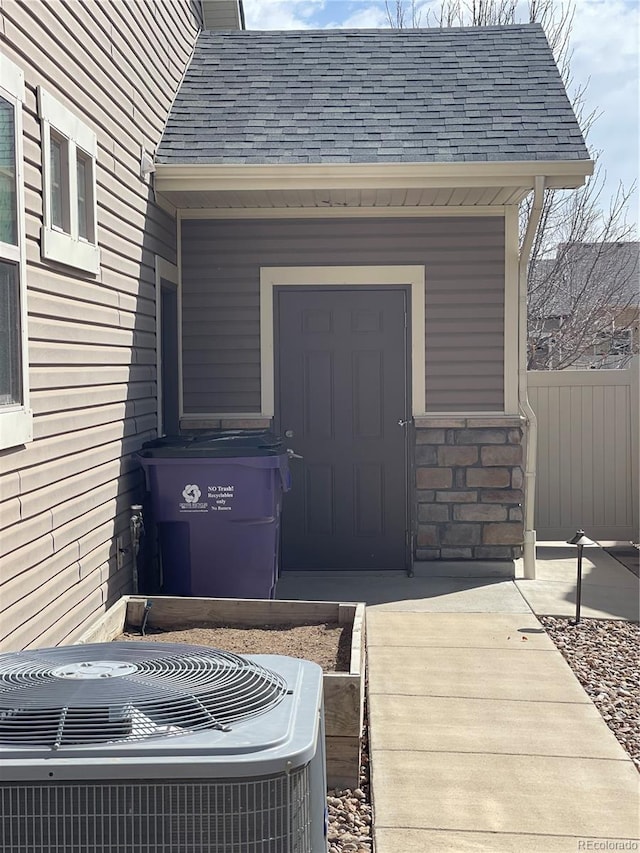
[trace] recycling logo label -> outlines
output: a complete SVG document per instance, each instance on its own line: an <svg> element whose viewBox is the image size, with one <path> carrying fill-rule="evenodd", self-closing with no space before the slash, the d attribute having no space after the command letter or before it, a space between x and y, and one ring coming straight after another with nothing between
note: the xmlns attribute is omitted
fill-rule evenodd
<svg viewBox="0 0 640 853"><path fill-rule="evenodd" d="M189 484L184 487L182 494L184 498L187 503L197 503L201 495L201 491L196 484Z"/></svg>
<svg viewBox="0 0 640 853"><path fill-rule="evenodd" d="M201 502L202 491L197 484L186 484L182 491L182 495L183 501L179 503L180 511L187 512L207 512L209 508L208 502Z"/></svg>

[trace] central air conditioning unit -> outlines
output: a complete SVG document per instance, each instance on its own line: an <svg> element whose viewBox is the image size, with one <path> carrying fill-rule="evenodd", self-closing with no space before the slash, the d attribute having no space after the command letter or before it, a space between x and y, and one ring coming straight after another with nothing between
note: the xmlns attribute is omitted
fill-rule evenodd
<svg viewBox="0 0 640 853"><path fill-rule="evenodd" d="M0 654L0 850L4 853L326 853L326 787L322 687L322 671L316 664L283 656L254 655L243 657L205 647L147 642L115 642Z"/></svg>

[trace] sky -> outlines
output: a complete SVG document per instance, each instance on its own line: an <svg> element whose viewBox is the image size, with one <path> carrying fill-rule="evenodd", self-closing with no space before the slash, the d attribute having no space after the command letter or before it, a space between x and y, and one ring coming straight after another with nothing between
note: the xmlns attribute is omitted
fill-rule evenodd
<svg viewBox="0 0 640 853"><path fill-rule="evenodd" d="M607 210L620 184L628 189L637 181L640 164L639 119L640 93L640 0L574 0L575 11L571 37L571 72L573 88L586 86L584 115L595 113L597 117L588 135L587 142L592 153L599 152L603 185L600 204ZM247 29L367 28L386 27L388 23L384 0L243 0ZM417 0L423 26L432 19L433 9L441 7L439 0ZM629 208L629 220L636 223L640 220L639 195L637 190ZM396 0L389 0L389 7L394 8ZM526 8L526 3L520 0L521 7Z"/></svg>

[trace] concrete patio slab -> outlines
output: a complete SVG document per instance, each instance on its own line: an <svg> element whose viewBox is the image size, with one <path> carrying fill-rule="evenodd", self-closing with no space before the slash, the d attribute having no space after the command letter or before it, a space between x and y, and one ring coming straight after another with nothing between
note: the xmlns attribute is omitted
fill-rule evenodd
<svg viewBox="0 0 640 853"><path fill-rule="evenodd" d="M637 577L640 577L640 547L627 542L611 542L609 543L601 542L602 547L628 570Z"/></svg>
<svg viewBox="0 0 640 853"><path fill-rule="evenodd" d="M572 836L555 836L544 834L524 834L490 833L469 831L465 832L456 832L421 829L381 829L376 832L377 843L382 850L398 853L577 853L581 849L578 845L579 841L596 840ZM611 842L617 839L606 839Z"/></svg>
<svg viewBox="0 0 640 853"><path fill-rule="evenodd" d="M396 612L373 608L367 608L367 624L370 631L370 645L421 647L426 646L440 647L444 645L465 648L544 649L554 651L555 646L538 621L531 613L513 614L492 614L489 619L486 613L453 613L433 612L426 620L422 613Z"/></svg>
<svg viewBox="0 0 640 853"><path fill-rule="evenodd" d="M583 552L582 573L583 585L619 586L631 588L638 588L638 578L617 560L601 548L586 547ZM560 543L539 545L536 550L536 581L575 582L577 569L577 552L575 547Z"/></svg>
<svg viewBox="0 0 640 853"><path fill-rule="evenodd" d="M404 573L376 572L284 572L277 583L277 598L298 600L363 601L372 609L425 612L494 612L529 613L530 609L511 581L496 581L491 579L407 577Z"/></svg>
<svg viewBox="0 0 640 853"><path fill-rule="evenodd" d="M372 768L376 830L416 828L464 831L587 837L636 839L638 834L638 773L630 760L626 761L522 755L475 754L451 752L415 752L410 749L405 751L376 751ZM380 853L394 848L377 846Z"/></svg>
<svg viewBox="0 0 640 853"><path fill-rule="evenodd" d="M424 647L417 653L411 648L386 647L373 644L368 647L369 692L372 697L378 694L421 695L557 702L589 703L589 698L571 672L559 652L530 649L526 654L517 649L470 649L450 647L444 648Z"/></svg>
<svg viewBox="0 0 640 853"><path fill-rule="evenodd" d="M560 756L624 760L629 758L610 730L602 727L602 718L592 703L575 704L569 708L563 702L518 701L402 695L385 697L370 704L370 743L377 759L379 750L406 750L409 743L414 751L483 753Z"/></svg>
<svg viewBox="0 0 640 853"><path fill-rule="evenodd" d="M609 587L598 584L583 584L581 596L581 616L588 618L607 619L625 619L631 621L638 621L640 613L640 604L637 591L637 580L629 571L629 576L636 581L635 587L626 585ZM515 585L536 615L566 616L574 616L576 607L576 585L574 577L574 581L555 582L540 580L516 580Z"/></svg>

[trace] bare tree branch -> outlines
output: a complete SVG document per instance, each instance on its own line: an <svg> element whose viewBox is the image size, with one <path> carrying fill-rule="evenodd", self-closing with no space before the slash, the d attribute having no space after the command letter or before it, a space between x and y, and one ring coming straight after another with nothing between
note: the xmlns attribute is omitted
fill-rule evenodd
<svg viewBox="0 0 640 853"><path fill-rule="evenodd" d="M621 186L607 209L602 200L605 173L596 153L592 153L596 165L593 177L582 188L572 191L547 191L532 249L528 280L528 304L529 368L559 369L575 366L623 366L638 349L638 320L640 300L638 293L638 243L633 243L635 230L626 220L630 200L636 186L626 189ZM525 8L516 0L442 0L428 7L426 25L439 27L508 25L526 21L540 24L544 30L585 138L600 113L585 111L585 92L589 81L574 84L571 74L571 36L576 9L575 0L529 0ZM420 10L414 0L395 0L393 10L385 0L390 27L415 27ZM521 206L521 240L533 201L530 196Z"/></svg>
<svg viewBox="0 0 640 853"><path fill-rule="evenodd" d="M422 13L415 0L396 0L390 4L390 0L385 0L385 9L388 22L390 27L399 29L406 28L417 28L421 26L421 21Z"/></svg>

